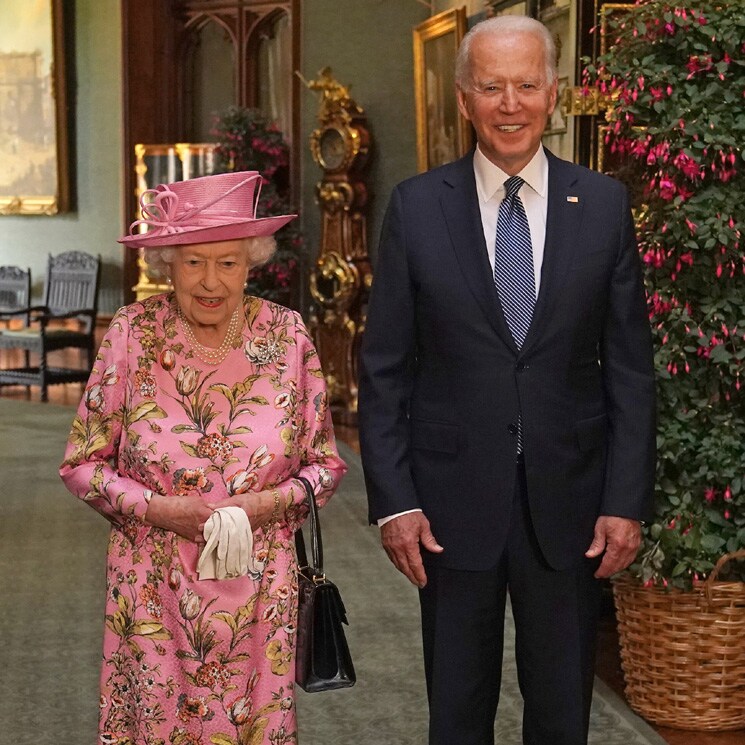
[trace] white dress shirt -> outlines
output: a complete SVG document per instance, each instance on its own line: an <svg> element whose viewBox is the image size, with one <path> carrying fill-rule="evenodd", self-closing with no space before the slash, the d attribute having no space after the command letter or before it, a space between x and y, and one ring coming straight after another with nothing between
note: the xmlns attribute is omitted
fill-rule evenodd
<svg viewBox="0 0 745 745"><path fill-rule="evenodd" d="M518 175L525 181L518 193L525 209L530 229L535 277L535 292L537 298L544 252L548 198L548 160L543 147L539 148L531 160ZM490 264L494 270L496 230L499 207L505 195L504 183L510 176L488 160L477 146L474 156L474 170L483 230Z"/></svg>
<svg viewBox="0 0 745 745"><path fill-rule="evenodd" d="M525 181L518 193L525 209L530 229L535 279L535 289L536 299L538 294L544 253L548 196L548 160L542 145L527 165L517 174ZM477 145L473 161L476 185L482 224L490 264L494 272L496 230L499 207L505 196L504 183L510 176L489 160ZM379 527L399 516L423 510L416 508L379 519L377 523Z"/></svg>

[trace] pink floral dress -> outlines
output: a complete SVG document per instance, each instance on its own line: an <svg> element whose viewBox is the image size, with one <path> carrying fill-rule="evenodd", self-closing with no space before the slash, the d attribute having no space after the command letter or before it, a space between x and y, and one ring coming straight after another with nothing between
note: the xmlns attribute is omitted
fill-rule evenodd
<svg viewBox="0 0 745 745"><path fill-rule="evenodd" d="M160 295L119 310L107 331L75 419L60 473L68 489L113 522L107 557L107 590L100 704L99 740L102 745L248 745L297 743L297 732L293 691L297 586L293 534L307 514L302 486L293 477L301 474L312 482L320 506L332 495L346 469L336 450L324 381L315 349L299 315L277 304L246 297L244 335L219 366L209 366L194 356L183 335L172 296ZM254 575L224 580L198 580L196 569L199 549L195 543L142 522L152 493L167 495L199 494L210 500L276 487L288 506L285 521L254 533L254 556L264 567Z"/></svg>

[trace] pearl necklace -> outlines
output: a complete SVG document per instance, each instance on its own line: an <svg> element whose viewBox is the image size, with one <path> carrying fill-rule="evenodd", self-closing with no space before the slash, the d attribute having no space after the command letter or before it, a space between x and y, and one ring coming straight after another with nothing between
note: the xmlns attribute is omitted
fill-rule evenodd
<svg viewBox="0 0 745 745"><path fill-rule="evenodd" d="M211 365L218 365L224 360L233 347L234 342L242 325L242 315L239 307L235 310L231 317L226 335L221 345L217 348L207 347L198 342L194 335L193 331L180 306L177 309L178 316L184 333L195 355L204 362Z"/></svg>

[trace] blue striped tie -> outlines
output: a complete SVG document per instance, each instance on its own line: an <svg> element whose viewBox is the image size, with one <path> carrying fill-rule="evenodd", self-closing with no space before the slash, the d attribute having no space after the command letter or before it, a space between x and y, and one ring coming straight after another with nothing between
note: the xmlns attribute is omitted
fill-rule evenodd
<svg viewBox="0 0 745 745"><path fill-rule="evenodd" d="M535 281L531 240L529 226L524 207L517 193L524 182L519 176L512 176L504 183L506 194L499 207L496 234L494 277L501 305L510 331L519 350L522 346L531 323L535 302Z"/></svg>
<svg viewBox="0 0 745 745"><path fill-rule="evenodd" d="M504 183L506 194L499 207L496 234L494 277L501 305L510 331L518 349L522 347L531 322L535 303L535 280L532 247L529 226L523 204L518 195L519 190L524 182L519 176L512 176ZM523 453L522 416L518 416L517 453Z"/></svg>

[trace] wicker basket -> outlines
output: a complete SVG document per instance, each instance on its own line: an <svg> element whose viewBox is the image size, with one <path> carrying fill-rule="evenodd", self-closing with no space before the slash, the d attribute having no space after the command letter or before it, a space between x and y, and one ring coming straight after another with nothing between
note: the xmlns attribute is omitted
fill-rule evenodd
<svg viewBox="0 0 745 745"><path fill-rule="evenodd" d="M722 557L702 587L690 592L643 586L624 573L613 581L626 695L632 709L642 717L659 725L688 730L721 731L745 728L745 582L717 582L720 570L728 561L745 557L744 549Z"/></svg>

